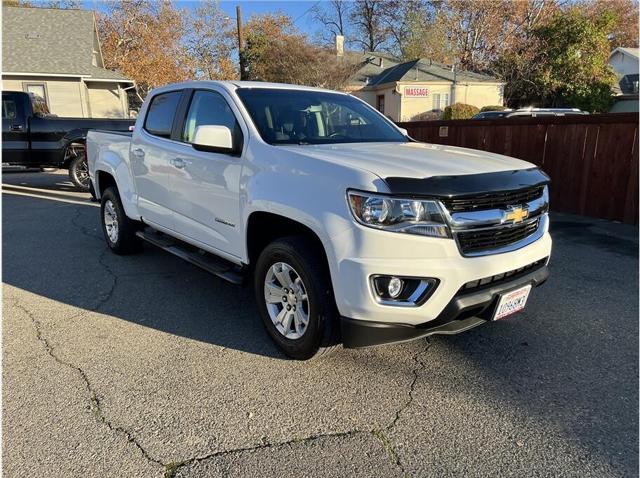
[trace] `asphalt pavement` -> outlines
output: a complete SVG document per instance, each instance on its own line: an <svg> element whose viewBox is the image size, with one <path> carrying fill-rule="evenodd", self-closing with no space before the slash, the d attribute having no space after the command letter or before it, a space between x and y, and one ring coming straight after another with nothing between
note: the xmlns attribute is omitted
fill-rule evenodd
<svg viewBox="0 0 640 478"><path fill-rule="evenodd" d="M2 232L3 316L2 459L5 477L61 476L298 477L489 476L638 477L638 233L630 226L566 215L552 216L553 250L549 282L533 293L525 313L454 336L434 337L400 345L339 352L311 363L287 360L271 343L260 322L250 289L231 285L149 245L136 256L117 257L108 250L99 227L99 208L73 189L65 174L16 172L3 174Z"/></svg>

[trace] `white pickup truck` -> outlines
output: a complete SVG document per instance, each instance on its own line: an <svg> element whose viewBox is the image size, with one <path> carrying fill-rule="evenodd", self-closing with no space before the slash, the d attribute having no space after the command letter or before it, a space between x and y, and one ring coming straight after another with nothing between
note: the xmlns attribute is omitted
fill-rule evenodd
<svg viewBox="0 0 640 478"><path fill-rule="evenodd" d="M524 308L531 289L547 280L551 242L548 230L548 176L530 163L492 153L418 142L354 95L290 85L230 81L181 83L155 89L146 99L132 133L90 131L86 142L91 182L101 203L102 226L107 244L117 255L137 251L145 240L236 284L251 276L262 320L271 338L291 357L304 360L337 346L358 347L411 340L433 334L454 334L510 315Z"/></svg>

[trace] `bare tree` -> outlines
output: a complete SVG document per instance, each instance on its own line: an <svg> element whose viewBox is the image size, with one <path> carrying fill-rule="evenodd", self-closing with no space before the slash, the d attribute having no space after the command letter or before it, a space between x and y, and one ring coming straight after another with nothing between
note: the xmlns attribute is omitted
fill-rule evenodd
<svg viewBox="0 0 640 478"><path fill-rule="evenodd" d="M439 61L443 61L445 57L447 35L442 23L438 14L441 2L430 0L387 0L383 3L382 18L390 37L387 47L388 51L402 58L411 59L426 57Z"/></svg>
<svg viewBox="0 0 640 478"><path fill-rule="evenodd" d="M352 4L349 16L350 22L354 30L354 36L351 43L361 46L364 51L379 51L386 43L390 36L389 32L384 20L384 12L386 0L357 0Z"/></svg>
<svg viewBox="0 0 640 478"><path fill-rule="evenodd" d="M52 1L45 2L42 6L46 8L59 9L80 9L84 6L82 0L50 0Z"/></svg>
<svg viewBox="0 0 640 478"><path fill-rule="evenodd" d="M335 40L336 36L340 35L346 38L348 37L348 24L350 9L350 3L344 0L332 0L329 2L320 2L313 7L312 11L314 19L324 26L321 36L322 43L331 46L335 45Z"/></svg>

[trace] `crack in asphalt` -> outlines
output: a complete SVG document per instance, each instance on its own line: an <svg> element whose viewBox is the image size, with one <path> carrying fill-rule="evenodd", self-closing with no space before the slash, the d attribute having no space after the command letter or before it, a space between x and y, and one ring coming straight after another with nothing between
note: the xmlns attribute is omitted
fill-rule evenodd
<svg viewBox="0 0 640 478"><path fill-rule="evenodd" d="M76 227L84 236L90 237L96 239L101 239L101 235L95 234L86 227L78 223L78 221L82 214L83 208L76 206L76 211L74 215L71 219L72 225Z"/></svg>
<svg viewBox="0 0 640 478"><path fill-rule="evenodd" d="M425 345L424 349L420 350L414 355L413 359L416 364L412 371L413 377L408 389L407 395L407 399L403 405L396 410L393 420L383 429L376 429L371 432L381 443L387 452L393 464L399 468L404 476L407 476L407 472L401 461L400 456L391 443L389 438L385 432L392 432L400 419L401 415L412 405L414 398L415 387L418 380L420 371L424 370L425 364L420 356L425 355L431 346L428 336L425 340Z"/></svg>
<svg viewBox="0 0 640 478"><path fill-rule="evenodd" d="M406 403L396 411L395 416L391 423L386 428L387 431L391 431L396 425L399 420L402 413L410 407L414 399L414 393L419 374L420 371L424 369L426 365L421 359L421 355L426 354L431 346L428 336L425 340L425 345L424 349L420 350L414 355L413 359L416 365L412 371L413 378L409 386Z"/></svg>
<svg viewBox="0 0 640 478"><path fill-rule="evenodd" d="M349 438L360 435L371 435L379 441L389 456L393 464L398 467L405 476L406 472L396 451L385 433L393 430L402 415L413 403L415 387L419 376L419 372L425 368L425 364L420 357L427 352L430 347L430 343L427 337L425 348L416 352L413 359L416 364L412 371L413 377L409 385L406 401L395 411L394 418L386 427L369 430L360 430L356 429L343 432L332 432L313 435L303 438L297 438L275 443L267 442L249 446L217 451L206 455L193 457L177 462L164 463L161 459L153 457L140 443L132 432L121 426L113 424L104 412L102 403L84 370L80 367L64 360L57 355L47 338L43 335L40 321L36 319L32 312L15 298L9 298L31 319L38 341L42 343L47 354L53 358L56 362L73 370L80 376L90 397L90 408L98 420L114 432L123 435L127 441L134 445L145 459L163 468L165 478L173 478L182 467L210 459L233 454L300 444L305 444L325 438ZM97 311L113 298L118 282L119 277L105 261L109 250L106 246L97 261L112 279L111 286L104 296L100 298L95 306L72 316L68 319L75 318ZM84 235L95 239L99 238L77 222L81 215L83 209L78 207L77 212L71 220L72 224Z"/></svg>
<svg viewBox="0 0 640 478"><path fill-rule="evenodd" d="M100 422L107 426L112 431L122 435L139 450L143 457L149 461L163 467L165 466L161 461L151 456L147 450L141 445L130 431L120 426L114 425L105 414L102 408L102 403L92 385L85 371L80 367L64 360L57 355L47 338L43 335L40 321L36 319L32 312L18 301L13 299L14 305L23 311L30 319L34 328L37 340L42 343L46 353L51 357L59 364L69 368L77 373L83 382L90 397L90 409Z"/></svg>
<svg viewBox="0 0 640 478"><path fill-rule="evenodd" d="M37 340L42 343L47 354L53 358L56 362L77 372L83 382L90 397L90 408L97 418L112 431L121 434L140 451L145 459L160 466L166 467L162 461L151 456L149 452L139 443L133 433L123 427L113 424L103 411L102 403L84 370L80 367L59 357L56 353L46 337L42 334L42 327L40 322L29 309L22 304L17 299L13 298L14 305L20 309L28 316L32 323L35 331ZM68 317L68 320L87 315L91 312L96 312L112 298L118 284L118 276L105 261L106 255L109 249L105 248L98 258L98 262L112 279L111 286L104 296L100 298L94 307ZM95 238L96 236L88 232L76 222L82 209L77 208L78 212L71 221L84 235Z"/></svg>
<svg viewBox="0 0 640 478"><path fill-rule="evenodd" d="M269 443L263 443L251 446L235 448L227 450L223 450L202 456L192 458L182 461L165 464L165 478L173 478L180 468L210 459L240 453L253 451L308 443L325 438L349 438L360 435L373 433L371 431L357 430L351 430L344 432L333 432L313 435L303 438L295 438L281 442Z"/></svg>
<svg viewBox="0 0 640 478"><path fill-rule="evenodd" d="M105 257L109 252L109 248L105 246L105 248L98 258L98 262L112 279L113 281L111 287L101 299L99 299L97 305L91 311L96 312L103 306L113 297L118 284L118 276L105 261Z"/></svg>
<svg viewBox="0 0 640 478"><path fill-rule="evenodd" d="M410 382L406 400L395 413L393 420L383 429L363 430L356 429L344 432L338 432L312 435L305 438L273 443L265 443L253 446L220 451L199 457L192 458L178 462L169 463L165 465L165 478L174 478L180 468L210 459L232 454L297 444L305 444L319 439L330 438L350 438L359 435L371 435L379 441L389 456L391 462L401 470L403 476L407 476L407 472L404 467L397 452L392 445L385 432L393 431L402 414L413 404L415 387L421 370L427 365L419 358L427 352L431 344L426 337L426 346L412 357L416 365L412 371L413 378Z"/></svg>

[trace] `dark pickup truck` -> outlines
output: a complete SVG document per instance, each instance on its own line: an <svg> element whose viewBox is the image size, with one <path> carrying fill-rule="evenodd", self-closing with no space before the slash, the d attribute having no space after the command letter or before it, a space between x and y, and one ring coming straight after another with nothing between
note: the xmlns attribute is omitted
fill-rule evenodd
<svg viewBox="0 0 640 478"><path fill-rule="evenodd" d="M44 168L50 167L68 169L71 181L81 190L88 191L90 186L85 150L85 141L88 130L95 129L118 131L128 131L136 120L122 119L62 118L50 114L45 102L40 98L29 93L14 91L2 91L2 164Z"/></svg>

